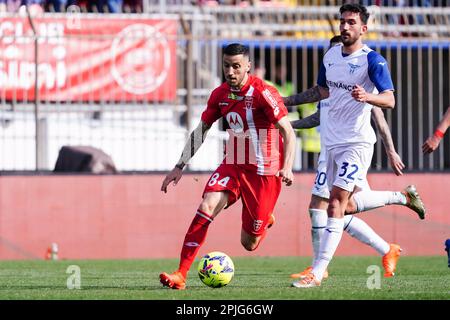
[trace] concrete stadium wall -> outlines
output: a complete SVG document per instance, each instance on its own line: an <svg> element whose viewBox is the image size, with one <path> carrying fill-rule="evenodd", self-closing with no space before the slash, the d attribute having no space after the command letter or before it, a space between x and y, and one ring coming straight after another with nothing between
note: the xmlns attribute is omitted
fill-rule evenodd
<svg viewBox="0 0 450 320"><path fill-rule="evenodd" d="M167 195L159 190L164 175L127 175L105 176L75 175L13 176L0 176L0 259L43 259L48 246L55 241L59 246L59 258L64 259L91 259L174 258L178 257L183 238L198 205L208 174L186 174L176 187L170 186ZM402 206L391 206L360 214L377 232L389 242L399 243L404 248L403 255L444 255L444 240L450 237L449 193L450 187L450 174L409 174L399 177L387 173L370 175L369 180L374 190L399 190L411 183L416 184L430 213L424 221L419 220L414 212ZM310 222L307 211L314 174L297 174L295 184L290 187L283 187L275 212L277 220L264 242L255 252L247 252L240 246L241 206L240 201L221 213L210 227L206 243L199 254L215 250L223 251L233 256L311 256L310 233ZM336 255L376 255L375 251L345 234Z"/></svg>

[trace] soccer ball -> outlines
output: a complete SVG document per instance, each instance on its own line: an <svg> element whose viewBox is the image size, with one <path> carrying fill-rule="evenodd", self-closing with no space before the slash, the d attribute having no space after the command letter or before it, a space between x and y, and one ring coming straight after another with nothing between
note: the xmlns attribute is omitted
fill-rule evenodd
<svg viewBox="0 0 450 320"><path fill-rule="evenodd" d="M198 274L200 278L203 283L210 287L217 288L225 286L232 280L234 273L234 266L233 262L229 256L222 252L214 251L216 252L211 252L202 257L198 265Z"/></svg>

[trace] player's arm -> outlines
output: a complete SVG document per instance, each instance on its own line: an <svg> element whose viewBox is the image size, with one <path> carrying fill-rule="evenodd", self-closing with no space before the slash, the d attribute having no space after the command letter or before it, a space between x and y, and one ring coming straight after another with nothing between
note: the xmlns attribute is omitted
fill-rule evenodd
<svg viewBox="0 0 450 320"><path fill-rule="evenodd" d="M307 129L316 127L320 125L320 109L318 109L317 112L307 117L297 120L291 121L291 124L294 129Z"/></svg>
<svg viewBox="0 0 450 320"><path fill-rule="evenodd" d="M286 106L292 106L315 102L325 99L329 97L329 92L326 80L326 69L323 62L322 62L320 67L317 81L317 85L307 90L297 94L287 97L283 97L283 101Z"/></svg>
<svg viewBox="0 0 450 320"><path fill-rule="evenodd" d="M382 110L377 107L372 107L372 118L379 133L383 142L384 147L390 163L391 168L397 176L403 175L402 171L405 167L405 166L397 152L396 152L391 134L388 123L387 123Z"/></svg>
<svg viewBox="0 0 450 320"><path fill-rule="evenodd" d="M286 106L292 106L299 105L307 103L316 102L325 99L329 97L329 91L327 88L317 85L309 89L300 93L287 97L283 97L283 101Z"/></svg>
<svg viewBox="0 0 450 320"><path fill-rule="evenodd" d="M392 109L395 105L395 99L394 94L392 90L387 90L383 92L377 94L371 93L366 92L362 86L356 85L352 92L353 98L359 102L367 103L381 108Z"/></svg>
<svg viewBox="0 0 450 320"><path fill-rule="evenodd" d="M319 69L318 77L317 81L317 85L307 90L297 94L287 97L283 97L283 101L286 106L292 106L315 102L325 99L329 97L329 92L326 80L326 69L324 63L322 62Z"/></svg>
<svg viewBox="0 0 450 320"><path fill-rule="evenodd" d="M195 154L203 143L206 137L207 133L211 126L203 121L200 121L199 125L192 131L188 140L185 145L182 153L180 158L175 166L167 175L162 184L161 191L167 192L167 187L170 183L170 182L174 181L175 186L181 178L183 169L189 161Z"/></svg>
<svg viewBox="0 0 450 320"><path fill-rule="evenodd" d="M282 182L285 182L287 186L290 186L294 180L294 176L292 171L294 160L295 154L296 138L295 133L286 115L278 121L275 125L280 131L281 136L282 134L284 145L284 152L283 163L280 169L276 175L282 177Z"/></svg>
<svg viewBox="0 0 450 320"><path fill-rule="evenodd" d="M430 136L425 142L422 147L423 153L429 154L438 148L440 141L444 136L447 130L450 125L450 107L448 107L446 112L444 116L437 126L433 135Z"/></svg>
<svg viewBox="0 0 450 320"><path fill-rule="evenodd" d="M356 84L351 93L354 99L360 102L367 103L381 108L392 109L395 105L394 88L387 61L380 54L375 51L371 51L367 56L368 62L368 74L369 78L376 88L379 93L374 93L366 92L362 86Z"/></svg>

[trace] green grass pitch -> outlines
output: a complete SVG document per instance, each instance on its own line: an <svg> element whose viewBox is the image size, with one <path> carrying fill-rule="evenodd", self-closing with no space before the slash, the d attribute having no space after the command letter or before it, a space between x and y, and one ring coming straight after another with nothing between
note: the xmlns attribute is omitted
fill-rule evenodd
<svg viewBox="0 0 450 320"><path fill-rule="evenodd" d="M396 300L425 299L450 299L450 270L447 266L447 256L427 257L401 257L397 269L396 277L386 279L382 277L381 259L377 257L335 257L329 267L330 278L324 281L320 288L300 289L290 287L291 281L289 275L302 269L310 263L310 257L233 257L236 271L234 277L228 286L216 289L209 288L202 284L196 273L197 259L192 267L186 290L181 291L164 288L159 283L158 274L163 271L170 272L177 267L177 259L153 260L91 260L35 261L0 261L0 299L64 299L92 299L97 300L116 299L182 300L186 299L243 300L261 300L265 299L286 300L321 299L392 299ZM367 272L367 268L372 265L380 266L381 280L379 289L367 289L367 279L375 274ZM79 266L81 289L67 289L67 282L77 284L68 278L74 274L67 272L70 265Z"/></svg>

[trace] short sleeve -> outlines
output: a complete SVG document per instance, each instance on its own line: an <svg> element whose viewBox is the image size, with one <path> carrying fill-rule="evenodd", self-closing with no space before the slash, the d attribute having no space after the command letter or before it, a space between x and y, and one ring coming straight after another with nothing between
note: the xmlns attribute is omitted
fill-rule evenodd
<svg viewBox="0 0 450 320"><path fill-rule="evenodd" d="M284 104L283 100L279 93L274 87L270 86L265 86L261 94L262 98L260 100L263 105L263 109L266 115L271 123L276 123L282 118L288 114L287 108Z"/></svg>
<svg viewBox="0 0 450 320"><path fill-rule="evenodd" d="M324 88L328 88L328 86L326 82L326 69L324 63L322 62L320 66L317 82L318 85Z"/></svg>
<svg viewBox="0 0 450 320"><path fill-rule="evenodd" d="M217 90L214 90L208 100L206 109L203 112L201 116L201 120L207 124L212 125L215 121L221 117L221 113L218 104L217 94Z"/></svg>
<svg viewBox="0 0 450 320"><path fill-rule="evenodd" d="M377 89L379 93L389 90L394 90L394 88L391 77L387 62L379 53L375 51L371 51L368 55L368 72L370 80L372 81Z"/></svg>

